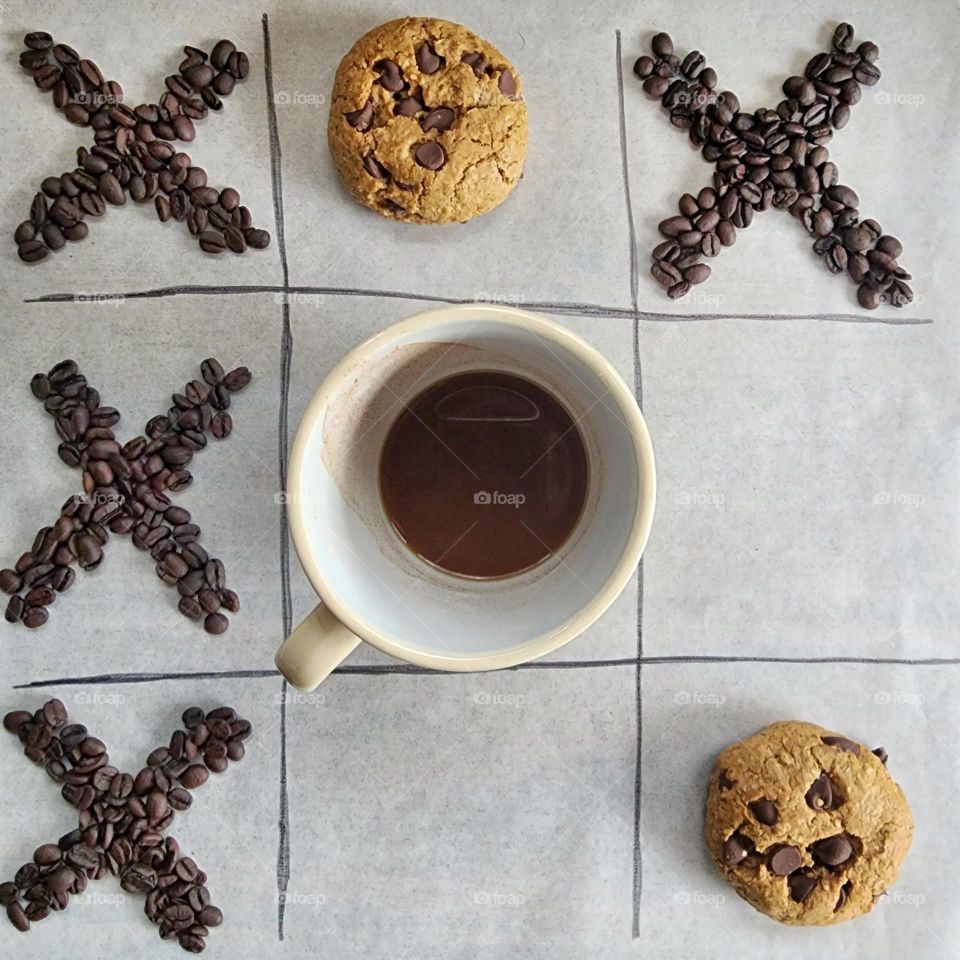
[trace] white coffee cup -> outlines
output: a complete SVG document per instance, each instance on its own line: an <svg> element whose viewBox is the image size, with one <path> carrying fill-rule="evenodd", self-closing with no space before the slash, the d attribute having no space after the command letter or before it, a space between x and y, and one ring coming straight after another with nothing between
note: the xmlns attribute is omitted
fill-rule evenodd
<svg viewBox="0 0 960 960"><path fill-rule="evenodd" d="M322 601L282 644L275 661L285 678L298 689L313 690L362 640L399 659L425 667L450 671L478 671L507 667L545 655L580 634L606 610L630 580L648 539L655 501L655 461L646 425L632 392L602 354L556 322L522 310L475 303L427 311L393 325L353 350L329 375L310 402L297 432L289 465L287 497L289 524L300 563ZM549 559L515 577L477 581L447 574L411 553L396 534L380 503L378 465L384 438L403 406L434 382L469 370L500 370L528 378L547 389L564 404L580 431L589 459L589 483L583 515L567 541Z"/></svg>

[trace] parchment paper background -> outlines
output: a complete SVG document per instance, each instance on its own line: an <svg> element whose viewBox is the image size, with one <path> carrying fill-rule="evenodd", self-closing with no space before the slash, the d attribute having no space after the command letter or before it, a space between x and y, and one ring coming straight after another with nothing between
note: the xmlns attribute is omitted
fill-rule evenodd
<svg viewBox="0 0 960 960"><path fill-rule="evenodd" d="M235 435L198 456L193 487L181 494L244 603L228 635L211 639L182 620L147 559L117 537L98 572L82 575L39 633L1 625L0 712L59 696L130 771L170 735L185 705L232 703L256 725L246 760L203 788L173 831L205 870L227 921L208 941L213 957L447 958L942 957L960 956L957 898L958 694L958 249L958 12L955 3L749 2L435 3L429 8L386 3L10 3L0 10L0 224L9 239L43 177L69 169L90 132L71 128L16 64L23 33L45 28L123 83L130 104L156 99L185 42L207 47L226 34L250 54L251 74L187 149L218 185L232 184L275 240L267 252L204 257L181 225L157 223L151 206L111 210L85 242L27 268L8 239L0 254L3 338L0 354L0 555L9 566L79 483L57 457L53 424L27 390L30 375L70 355L123 416L122 437L134 436L209 355L254 369L254 384L234 402ZM383 326L430 305L437 298L517 301L558 317L605 353L640 394L658 455L659 507L641 575L594 628L543 664L495 675L424 676L362 647L314 696L294 696L271 669L274 647L315 602L282 531L281 477L288 441L313 390L344 352ZM797 224L773 209L740 235L693 297L671 304L646 272L658 220L673 213L678 195L708 183L711 170L644 96L629 69L654 30L667 29L683 51L699 47L748 110L778 102L780 80L801 68L843 18L880 45L882 74L829 148L865 211L902 239L918 299L903 311L860 312L852 284L826 273ZM337 182L325 145L326 102L339 56L377 22L410 13L464 21L512 58L523 79L532 135L524 181L501 209L467 225L435 230L394 224L353 205ZM916 814L917 838L895 890L869 917L828 930L780 928L742 904L713 872L701 843L703 786L715 752L774 719L810 718L886 749ZM108 879L24 937L0 925L2 957L179 956L143 917L141 902ZM0 741L0 874L7 878L41 844L72 828L71 810L10 736Z"/></svg>

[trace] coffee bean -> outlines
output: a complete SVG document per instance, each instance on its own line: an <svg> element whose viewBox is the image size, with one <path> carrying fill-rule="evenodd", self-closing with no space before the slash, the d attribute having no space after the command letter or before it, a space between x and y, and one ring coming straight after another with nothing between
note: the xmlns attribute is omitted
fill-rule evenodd
<svg viewBox="0 0 960 960"><path fill-rule="evenodd" d="M207 768L199 764L194 764L187 767L187 769L179 775L179 780L183 787L189 790L195 789L202 785L207 781L209 774Z"/></svg>
<svg viewBox="0 0 960 960"><path fill-rule="evenodd" d="M651 99L661 99L670 87L670 81L664 77L653 75L647 78L643 84L644 93Z"/></svg>
<svg viewBox="0 0 960 960"><path fill-rule="evenodd" d="M48 618L48 613L45 607L41 606L30 607L26 606L23 611L21 619L25 626L31 629L38 628L47 622ZM8 613L10 609L10 605L8 605Z"/></svg>
<svg viewBox="0 0 960 960"><path fill-rule="evenodd" d="M250 228L244 231L245 238L249 247L256 249L264 249L269 245L270 239L270 235L266 230Z"/></svg>
<svg viewBox="0 0 960 960"><path fill-rule="evenodd" d="M237 254L243 253L246 249L246 241L243 232L238 228L232 225L227 227L224 233L224 239L227 247L233 252Z"/></svg>
<svg viewBox="0 0 960 960"><path fill-rule="evenodd" d="M675 216L663 220L658 226L659 232L666 237L675 238L692 230L693 226L689 218L682 216Z"/></svg>
<svg viewBox="0 0 960 960"><path fill-rule="evenodd" d="M226 69L232 77L238 80L243 80L249 75L249 60L246 54L241 51L236 51L229 56L226 66Z"/></svg>
<svg viewBox="0 0 960 960"><path fill-rule="evenodd" d="M673 55L674 51L673 41L667 33L658 33L652 38L651 45L653 53L659 58L665 58Z"/></svg>
<svg viewBox="0 0 960 960"><path fill-rule="evenodd" d="M658 283L665 287L669 288L680 282L682 278L678 269L665 260L661 260L654 263L651 268L651 273Z"/></svg>
<svg viewBox="0 0 960 960"><path fill-rule="evenodd" d="M6 906L6 913L9 920L16 929L21 932L26 932L30 926L30 921L20 904L15 901Z"/></svg>
<svg viewBox="0 0 960 960"><path fill-rule="evenodd" d="M898 239L892 236L884 235L879 237L876 242L876 248L894 258L900 257L902 251L902 245Z"/></svg>
<svg viewBox="0 0 960 960"><path fill-rule="evenodd" d="M229 628L229 621L227 617L218 612L207 614L204 621L204 628L206 632L216 636L222 634Z"/></svg>
<svg viewBox="0 0 960 960"><path fill-rule="evenodd" d="M711 269L707 264L701 263L696 263L683 270L683 279L693 286L703 282L710 277Z"/></svg>
<svg viewBox="0 0 960 960"><path fill-rule="evenodd" d="M223 236L219 233L211 229L200 234L199 238L199 242L201 249L208 253L215 254L222 253L225 249L225 242Z"/></svg>

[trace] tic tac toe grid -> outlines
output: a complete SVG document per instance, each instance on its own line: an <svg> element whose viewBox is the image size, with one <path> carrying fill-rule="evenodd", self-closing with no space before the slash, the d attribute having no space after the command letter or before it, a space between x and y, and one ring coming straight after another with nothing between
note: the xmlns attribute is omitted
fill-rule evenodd
<svg viewBox="0 0 960 960"><path fill-rule="evenodd" d="M617 643L603 642L596 659L574 656L589 652L592 633L567 647L572 658L532 662L505 672L510 677L501 683L495 675L483 675L479 695L493 701L523 698L525 687L518 678L526 674L548 675L597 671L628 678L619 684L619 699L608 708L619 715L629 711L634 743L632 769L615 774L632 781L632 829L620 830L619 839L631 862L627 887L612 882L624 880L622 873L584 893L584 897L616 895L621 902L611 909L616 925L609 929L610 940L627 956L630 937L644 940L644 927L663 906L658 899L651 905L644 885L665 869L663 845L651 841L644 813L648 798L661 798L665 789L661 777L665 766L657 757L659 751L678 747L664 727L664 712L659 698L654 698L653 713L643 693L655 672L662 670L676 706L723 698L724 670L736 675L732 686L739 691L742 676L756 670L764 670L763 677L778 677L786 683L796 670L817 678L814 687L836 683L837 671L852 670L869 679L871 670L885 667L908 668L918 674L917 688L902 680L863 680L868 685L879 682L874 705L884 706L883 694L893 703L899 698L920 697L926 681L918 676L933 671L948 690L957 691L955 669L960 663L960 657L943 657L931 643L919 651L884 646L878 656L862 655L863 644L856 644L856 653L845 654L841 643L813 644L809 656L795 654L798 645L789 642L787 655L752 655L739 653L736 639L725 636L713 647L672 636L669 623L658 617L656 627L664 628L664 640L645 639L644 604L645 586L644 567L641 563L634 586L629 589L629 603L636 606L625 612L622 597L619 613L611 612L617 630L630 628L630 651L626 651ZM618 229L623 228L626 242L622 253L630 289L611 291L610 304L578 301L576 297L557 300L526 300L507 291L489 293L489 299L565 318L589 331L602 324L629 330L631 356L612 358L623 372L632 373L637 400L644 405L644 362L651 363L643 349L641 331L670 326L669 339L651 349L658 356L682 343L684 335L714 321L735 320L767 329L792 321L808 321L816 330L828 324L843 330L843 344L852 344L856 338L869 338L883 332L885 350L903 351L908 363L916 351L916 338L926 337L937 326L921 305L915 304L902 311L866 314L851 306L850 312L816 313L791 313L786 309L778 313L747 315L740 311L724 312L721 301L695 302L685 313L665 308L663 312L640 310L640 284L648 282L641 272L647 260L647 248L659 239L649 230L638 228L636 180L631 180L631 133L627 119L626 98L642 99L640 84L628 75L633 58L643 50L636 36L625 42L619 30L608 38L608 60L595 68L616 74L617 102L615 106L621 180ZM375 304L383 317L392 319L432 304L467 302L478 297L445 296L435 278L421 276L398 285L398 289L376 289L360 286L323 286L291 283L286 226L290 219L284 208L284 128L278 113L276 74L269 16L262 16L262 59L268 127L264 142L268 144L274 218L274 237L279 259L279 274L273 283L257 282L227 286L197 283L172 284L164 287L113 289L106 275L89 282L87 291L58 290L24 298L28 312L34 304L71 304L81 300L123 298L123 302L141 302L147 312L152 301L194 296L202 311L217 309L229 313L231 298L262 294L272 297L280 315L279 350L279 395L276 413L276 467L279 490L285 487L289 440L296 424L290 415L291 378L297 355L296 325L291 321L291 308L314 297L324 300L336 310L339 303L361 302ZM302 900L291 893L297 889L298 863L323 851L316 846L316 837L309 837L308 819L291 811L291 795L302 789L292 755L304 731L296 729L297 715L290 705L295 700L274 669L252 667L223 670L206 668L191 661L191 669L110 672L73 676L58 675L55 670L27 678L21 669L16 671L14 687L21 692L15 702L30 706L50 689L84 688L104 691L105 697L111 689L142 684L170 685L171 690L178 681L214 680L228 702L233 684L248 689L254 684L276 688L276 714L278 746L268 809L261 810L263 816L276 819L276 886L275 939L283 942L287 936L290 910L303 908ZM396 662L352 662L341 665L330 684L345 683L348 677L356 678L348 693L357 701L365 688L377 692L384 677L407 677L401 682L416 684L421 696L444 697L445 684L453 684L450 677L420 668ZM275 507L279 518L279 541L264 545L264 550L279 551L279 574L282 632L288 633L308 608L302 589L296 590L296 558L291 558L285 507L280 497ZM673 908L697 907L699 897L706 910L724 891L703 862L698 865L702 891L680 881L675 890ZM722 496L709 490L676 491L661 482L661 498L666 490L679 504L711 506L710 500ZM123 575L143 577L145 606L169 603L164 590L151 584L148 565ZM522 902L524 894L506 884L502 890L480 890L476 896L488 898L496 907L509 908L511 899ZM702 289L707 293L724 285L724 257L720 257L711 283ZM56 606L55 616L64 623L72 614L70 608L76 599L73 593ZM650 128L664 126L657 102L640 105L650 116ZM743 920L743 908L729 896L725 908L729 913L727 924ZM658 452L673 439L668 422L659 437L652 423L653 441ZM812 52L822 47L823 34L810 29L809 38L801 43ZM824 274L811 277L810 284L847 286L844 282ZM237 414L241 431L247 403L252 402L257 386L256 379ZM256 96L257 74L251 73L250 81L239 96ZM573 704L590 705L590 694L585 691L570 695ZM747 550L750 531L745 532L745 542L731 548L733 564L740 550ZM676 177L674 193L679 194L690 185L682 174ZM397 724L416 736L416 724L407 716ZM696 649L696 653L664 653L667 637L673 649ZM759 221L750 233L774 230L771 224ZM78 256L96 257L86 243L78 249ZM258 357L242 357L243 361L256 371ZM655 549L660 527L656 521L650 543ZM545 690L558 692L557 683L547 678ZM701 801L699 793L686 807L697 809ZM704 783L707 770L701 766L694 772ZM600 780L611 773L602 767L594 772ZM787 242L804 246L803 233ZM100 232L108 233L114 218L110 216ZM342 932L328 931L342 947ZM599 803L603 802L604 792L601 787L593 797ZM700 678L713 676L714 680L699 681L690 675L694 669ZM47 921L50 926L68 920L67 916ZM138 922L137 912L131 909L128 922ZM683 37L686 48L694 46L694 38ZM209 659L216 662L216 647L211 645ZM74 592L84 590L82 573ZM685 940L686 947L696 949L696 940ZM55 281L44 276L42 282L53 288ZM695 924L697 915L687 912L686 919ZM776 74L781 65L769 64L770 72ZM851 124L867 122L856 114ZM709 538L715 531L708 526L703 535ZM363 796L355 797L359 809L363 807ZM778 613L789 618L789 605ZM689 829L699 835L699 821ZM403 308L404 301L416 302L407 310ZM890 222L887 227L896 234L896 223ZM724 741L736 735L732 726ZM556 943L545 942L541 945L555 949ZM658 814L657 830L665 826ZM217 934L211 939L211 948L216 948ZM371 789L379 789L384 785L371 782ZM523 836L512 841L523 847ZM128 430L136 429L135 423L124 424ZM703 47L709 47L709 38L702 38ZM108 396L109 383L100 384ZM242 610L235 622L240 623L245 615ZM790 222L784 230L799 229ZM91 715L90 726L100 727ZM530 856L542 855L539 846ZM144 236L144 242L155 242L155 238ZM864 37L877 32L866 28ZM302 804L307 799L301 791L299 799ZM663 139L673 139L668 129ZM224 556L230 570L231 556ZM602 857L606 848L593 853ZM223 356L224 363L237 358ZM651 577L646 578L649 596ZM502 213L509 213L509 200ZM217 536L213 526L208 536ZM908 259L917 263L916 253ZM513 904L522 910L523 902ZM211 887L218 879L211 876ZM663 175L671 181L669 170ZM889 336L901 338L894 343ZM341 352L338 345L330 351ZM658 504L658 513L666 508ZM243 703L235 705L243 712ZM652 629L648 618L646 630ZM908 687L901 691L896 684ZM909 742L905 737L901 749ZM679 943L669 949L680 949ZM705 689L696 686L701 681Z"/></svg>

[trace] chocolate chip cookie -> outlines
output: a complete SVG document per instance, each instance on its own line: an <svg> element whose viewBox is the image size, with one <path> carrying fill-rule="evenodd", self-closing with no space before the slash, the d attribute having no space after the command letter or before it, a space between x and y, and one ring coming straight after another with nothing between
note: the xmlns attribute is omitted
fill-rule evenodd
<svg viewBox="0 0 960 960"><path fill-rule="evenodd" d="M787 924L833 924L869 912L882 893L894 882L913 837L913 820L904 795L886 770L886 754L881 747L873 752L856 742L810 723L787 721L775 723L747 739L730 746L718 756L710 781L706 810L705 839L717 867L743 898L769 917Z"/></svg>
<svg viewBox="0 0 960 960"><path fill-rule="evenodd" d="M328 139L333 158L348 190L358 201L385 216L409 222L429 224L464 222L501 204L520 178L527 144L526 112L516 71L497 49L459 24L432 18L404 18L385 23L360 38L340 63L335 80L328 124Z"/></svg>

